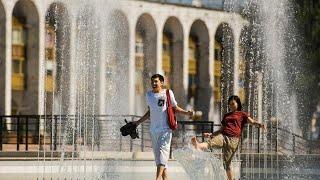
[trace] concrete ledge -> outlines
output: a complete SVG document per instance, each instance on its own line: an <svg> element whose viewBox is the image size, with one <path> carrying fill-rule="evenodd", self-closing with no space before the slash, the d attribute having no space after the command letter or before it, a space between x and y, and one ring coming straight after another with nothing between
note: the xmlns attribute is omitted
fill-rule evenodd
<svg viewBox="0 0 320 180"><path fill-rule="evenodd" d="M154 157L153 152L128 152L108 151L83 151L79 152L75 152L74 151L73 158L78 159L87 159L102 160L106 159L125 160L134 160L149 161L154 160ZM60 152L45 152L47 153L41 152L20 152L14 151L16 152L0 152L0 161L6 160L25 160L46 159L53 159L51 160L58 159L56 160L61 159L62 153ZM72 156L72 152L65 152L64 157L64 159L70 159Z"/></svg>
<svg viewBox="0 0 320 180"><path fill-rule="evenodd" d="M153 160L155 159L154 156L153 152L134 152L133 155L133 160Z"/></svg>
<svg viewBox="0 0 320 180"><path fill-rule="evenodd" d="M70 152L68 151L63 153L64 159L95 159L100 160L107 159L130 160L140 160L145 161L154 160L153 152L150 151L146 152L129 152L107 151L93 151ZM53 152L49 151L44 152L42 151L38 152L34 151L2 151L0 154L0 160L24 160L47 159L61 159L62 152L56 151ZM304 161L313 162L320 162L320 154L293 155L267 154L247 153L249 154L241 154L241 159L244 160L247 156L252 157L255 159L267 158L268 161L273 157L278 156L279 161L287 161L293 158L298 162L306 162Z"/></svg>
<svg viewBox="0 0 320 180"><path fill-rule="evenodd" d="M20 157L27 158L47 157L61 157L61 152L55 151L51 152L51 151L42 152L44 151L36 152L38 151L4 151L0 152L0 158L16 158ZM70 156L71 157L72 152L65 152L65 156L68 157Z"/></svg>
<svg viewBox="0 0 320 180"><path fill-rule="evenodd" d="M78 158L93 159L106 159L125 160L131 160L152 161L154 160L154 157L153 152L124 152L110 151L106 151L102 152L101 151L97 152L82 152L78 153Z"/></svg>
<svg viewBox="0 0 320 180"><path fill-rule="evenodd" d="M79 160L72 161L64 161L61 165L61 162L57 161L0 161L0 180L24 180L47 179L51 179L55 180L60 179L82 179L104 179L133 180L147 180L154 179L156 171L156 167L154 161L143 161L121 160L114 160L110 161L106 160L95 160L90 162ZM168 172L171 179L175 178L176 179L189 180L188 176L182 166L176 161L170 161Z"/></svg>
<svg viewBox="0 0 320 180"><path fill-rule="evenodd" d="M79 152L77 157L82 159L109 159L126 160L132 160L134 155L133 154L135 153L131 152L126 152L108 151L94 151L92 152Z"/></svg>

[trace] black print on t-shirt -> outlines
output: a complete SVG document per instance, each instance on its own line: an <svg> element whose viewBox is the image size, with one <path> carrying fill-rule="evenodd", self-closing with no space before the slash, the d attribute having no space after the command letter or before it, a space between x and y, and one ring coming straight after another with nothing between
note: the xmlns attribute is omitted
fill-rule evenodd
<svg viewBox="0 0 320 180"><path fill-rule="evenodd" d="M165 100L161 99L159 99L158 102L158 106L163 107L161 106L165 106L164 105Z"/></svg>

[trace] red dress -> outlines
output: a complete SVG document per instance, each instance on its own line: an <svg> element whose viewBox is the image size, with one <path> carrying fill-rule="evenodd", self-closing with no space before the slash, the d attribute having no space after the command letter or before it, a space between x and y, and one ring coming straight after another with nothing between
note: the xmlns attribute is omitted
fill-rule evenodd
<svg viewBox="0 0 320 180"><path fill-rule="evenodd" d="M248 118L248 114L244 112L240 111L233 111L235 112L231 112L224 115L222 122L221 122L224 127L223 131L222 129L222 134L227 136L230 137L240 137L241 135L242 130L247 122Z"/></svg>

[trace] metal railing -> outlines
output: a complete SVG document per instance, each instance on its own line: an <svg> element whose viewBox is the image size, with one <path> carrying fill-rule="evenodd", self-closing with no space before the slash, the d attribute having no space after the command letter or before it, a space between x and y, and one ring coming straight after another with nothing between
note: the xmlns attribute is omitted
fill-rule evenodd
<svg viewBox="0 0 320 180"><path fill-rule="evenodd" d="M129 115L121 115L117 116L107 115L96 115L92 116L74 115L15 115L11 116L0 116L0 151L37 151L41 150L60 151L77 151L85 146L89 147L93 150L102 151L112 150L121 151L151 151L151 140L149 132L149 122L141 124L138 128L140 139L134 139L121 136L119 129L125 124L124 119L130 121L134 121L138 120L139 116ZM197 121L179 121L179 127L177 131L174 131L174 136L172 146L176 148L182 147L190 141L191 136L201 136L205 132L212 132L215 126L213 122Z"/></svg>
<svg viewBox="0 0 320 180"><path fill-rule="evenodd" d="M78 151L85 147L97 151L106 151L110 150L121 151L151 151L151 140L149 132L149 125L148 121L138 127L140 139L132 139L129 137L122 137L119 131L120 127L125 124L124 119L130 121L134 121L138 120L139 116L127 115L111 116L113 115L96 115L92 116L86 115L49 115L45 116L41 115L18 115L14 116L0 116L0 151L39 151L43 150L58 151ZM246 127L257 135L247 137L243 136L240 148L243 153L249 152L256 153L266 152L266 143L268 147L267 151L271 153L274 152L281 153L304 154L313 153L313 149L308 140L283 128L270 128L264 140L259 128ZM209 121L178 121L179 125L179 129L173 132L172 147L173 150L184 146L189 143L192 136L196 136L204 141L203 133L215 131L221 126Z"/></svg>
<svg viewBox="0 0 320 180"><path fill-rule="evenodd" d="M312 148L312 146L310 146L311 141L308 140L301 136L289 131L288 129L285 129L281 127L279 127L278 130L279 131L278 135L278 139L277 150L280 151L286 151L286 152L290 151L294 154L303 154L307 153L309 154L313 153ZM282 144L281 146L278 144Z"/></svg>
<svg viewBox="0 0 320 180"><path fill-rule="evenodd" d="M40 116L36 116L30 115L28 116L0 116L0 152L3 148L3 144L13 144L16 146L16 150L20 150L20 145L24 144L24 148L27 152L30 149L28 149L30 144L34 144L35 142L40 141L39 136L39 132Z"/></svg>

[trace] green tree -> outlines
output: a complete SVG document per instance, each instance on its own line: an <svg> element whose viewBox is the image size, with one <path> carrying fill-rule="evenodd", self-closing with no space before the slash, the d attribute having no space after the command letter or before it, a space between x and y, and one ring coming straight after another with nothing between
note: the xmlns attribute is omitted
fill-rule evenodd
<svg viewBox="0 0 320 180"><path fill-rule="evenodd" d="M314 112L318 103L320 103L320 4L319 0L295 0L295 3L297 12L296 14L297 18L298 26L300 33L304 38L303 43L303 55L304 59L301 59L303 65L302 72L300 72L301 75L297 76L296 85L300 87L299 92L302 104L300 111L303 112L302 115L306 115L306 120L310 120L313 112ZM308 128L308 124L303 128Z"/></svg>

